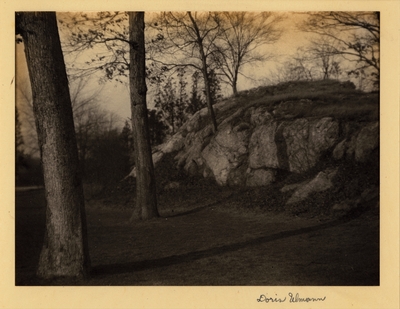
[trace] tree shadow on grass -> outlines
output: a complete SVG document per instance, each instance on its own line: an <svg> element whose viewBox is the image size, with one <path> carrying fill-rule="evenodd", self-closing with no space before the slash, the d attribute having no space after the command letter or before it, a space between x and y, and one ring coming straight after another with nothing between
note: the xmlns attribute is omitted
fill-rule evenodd
<svg viewBox="0 0 400 309"><path fill-rule="evenodd" d="M326 229L341 225L354 219L360 216L365 210L355 209L354 211L341 218L332 221L317 225L288 231L284 231L274 234L260 237L246 241L222 246L199 251L191 252L179 255L175 255L157 259L125 263L120 263L104 265L98 265L93 267L91 273L91 278L100 277L134 272L163 267L171 266L183 263L190 263L202 259L230 252L234 252L238 250L260 245L270 242L303 234Z"/></svg>
<svg viewBox="0 0 400 309"><path fill-rule="evenodd" d="M204 206L200 206L187 211L179 212L175 214L159 216L162 218L169 218L180 217L192 214L197 213L203 210L211 207L220 204L220 201L214 201L216 202L212 202Z"/></svg>

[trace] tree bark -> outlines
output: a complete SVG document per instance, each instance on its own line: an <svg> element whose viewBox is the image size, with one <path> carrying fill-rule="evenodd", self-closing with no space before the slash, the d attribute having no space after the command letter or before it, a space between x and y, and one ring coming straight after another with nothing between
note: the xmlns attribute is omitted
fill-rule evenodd
<svg viewBox="0 0 400 309"><path fill-rule="evenodd" d="M144 12L129 12L130 51L130 91L134 148L136 172L136 203L131 220L139 219L143 220L147 220L158 216L155 179L147 115L146 96L147 90L145 78L145 56L144 33Z"/></svg>
<svg viewBox="0 0 400 309"><path fill-rule="evenodd" d="M209 111L211 122L213 126L214 132L217 132L218 128L217 121L216 123L216 118L213 107L213 101L212 101L210 85L207 69L207 65L204 55L203 48L201 45L200 49L202 57L202 63L203 69L202 71L205 84L206 98L207 106Z"/></svg>
<svg viewBox="0 0 400 309"><path fill-rule="evenodd" d="M238 96L237 85L238 69L236 69L235 72L233 79L232 84L233 95L236 97Z"/></svg>
<svg viewBox="0 0 400 309"><path fill-rule="evenodd" d="M42 162L47 206L46 213L46 232L37 272L38 276L45 278L60 277L85 277L89 274L90 263L87 240L86 220L82 185L79 170L78 156L71 104L65 65L60 43L55 12L28 12L26 13L17 13L17 32L22 34L32 90L33 106Z"/></svg>

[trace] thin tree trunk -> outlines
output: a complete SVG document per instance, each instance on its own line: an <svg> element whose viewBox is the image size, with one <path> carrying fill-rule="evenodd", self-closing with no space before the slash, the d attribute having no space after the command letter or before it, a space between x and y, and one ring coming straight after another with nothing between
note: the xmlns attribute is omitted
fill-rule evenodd
<svg viewBox="0 0 400 309"><path fill-rule="evenodd" d="M174 115L175 117L174 112L174 101L170 104L172 104L171 112L171 116L172 130L172 135L176 134L175 133L175 119Z"/></svg>
<svg viewBox="0 0 400 309"><path fill-rule="evenodd" d="M208 69L206 57L204 52L203 45L200 34L197 24L192 15L191 12L188 12L189 17L191 21L196 32L197 38L197 42L199 50L202 63L202 72L204 80L205 85L206 97L207 106L209 111L211 121L213 126L214 132L217 132L218 128L214 111L213 107L213 103L212 101L210 85L208 73Z"/></svg>
<svg viewBox="0 0 400 309"><path fill-rule="evenodd" d="M37 273L39 277L48 278L61 276L74 277L88 276L90 264L87 240L86 222L83 192L79 168L79 163L68 83L63 56L60 43L55 12L30 12L28 13L17 13L17 31L22 35L31 83L33 100L33 107L41 154L47 206L46 215L46 230L44 243L40 257Z"/></svg>
<svg viewBox="0 0 400 309"><path fill-rule="evenodd" d="M136 172L136 203L131 220L139 219L144 220L150 219L158 216L155 179L151 148L147 115L146 98L147 89L145 79L145 57L144 34L144 12L129 12L130 42L130 90L133 134Z"/></svg>
<svg viewBox="0 0 400 309"><path fill-rule="evenodd" d="M214 132L217 132L218 128L218 126L216 120L215 114L214 112L210 86L209 79L207 72L207 65L205 59L202 59L203 65L203 76L205 84L207 106L209 111L211 121L213 126ZM204 51L200 53L204 55ZM203 51L202 49L201 47L201 51Z"/></svg>
<svg viewBox="0 0 400 309"><path fill-rule="evenodd" d="M238 70L239 69L235 70L235 74L232 82L232 86L233 94L235 97L238 96L237 85L237 78L238 74Z"/></svg>

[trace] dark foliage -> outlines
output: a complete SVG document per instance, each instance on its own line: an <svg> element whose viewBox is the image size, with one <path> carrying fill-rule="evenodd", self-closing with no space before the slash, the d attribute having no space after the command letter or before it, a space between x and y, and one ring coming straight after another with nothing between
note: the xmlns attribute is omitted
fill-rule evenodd
<svg viewBox="0 0 400 309"><path fill-rule="evenodd" d="M18 162L17 168L16 181L16 186L41 186L44 184L42 168L41 163L39 158L35 158L24 154L23 160Z"/></svg>
<svg viewBox="0 0 400 309"><path fill-rule="evenodd" d="M90 157L86 159L86 166L85 170L86 172L84 180L90 183L95 183L100 184L103 188L122 179L130 170L130 155L129 144L126 143L126 134L121 134L117 131L112 131L107 134L98 138L94 147L93 152Z"/></svg>

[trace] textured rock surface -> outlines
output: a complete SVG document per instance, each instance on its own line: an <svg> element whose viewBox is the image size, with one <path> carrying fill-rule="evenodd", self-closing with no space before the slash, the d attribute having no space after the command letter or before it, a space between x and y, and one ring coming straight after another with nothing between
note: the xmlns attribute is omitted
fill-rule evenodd
<svg viewBox="0 0 400 309"><path fill-rule="evenodd" d="M335 160L339 160L343 158L345 153L346 153L346 140L344 140L342 141L336 145L335 149L333 150L332 155Z"/></svg>
<svg viewBox="0 0 400 309"><path fill-rule="evenodd" d="M286 152L281 150L282 155L287 157L281 159L282 163L286 159L288 162L283 163L282 168L287 168L293 172L305 172L317 163L322 153L328 150L334 145L338 138L339 130L339 124L331 118L326 117L321 119L310 121L304 118L298 119L288 124L284 127L282 135L283 135L285 145L281 146L282 148L286 148Z"/></svg>
<svg viewBox="0 0 400 309"><path fill-rule="evenodd" d="M248 126L242 123L233 128L231 125L226 125L219 130L216 135L204 149L201 153L201 157L203 158L204 162L212 171L218 184L226 186L228 177L232 169L235 169L243 163L243 161L247 159L249 133Z"/></svg>
<svg viewBox="0 0 400 309"><path fill-rule="evenodd" d="M367 161L370 155L373 151L379 147L379 124L376 122L363 127L357 137L355 148L355 157L356 161L363 162Z"/></svg>
<svg viewBox="0 0 400 309"><path fill-rule="evenodd" d="M184 169L188 173L192 175L203 175L203 177L213 177L219 185L242 186L264 186L274 182L277 174L282 170L297 173L306 172L317 165L320 160L331 157L337 160L353 160L361 162L367 161L371 155L379 146L379 122L372 122L340 121L331 117L313 118L307 118L301 117L301 108L307 109L313 103L309 100L279 102L272 112L262 103L246 107L237 106L236 99L232 99L215 104L215 110L220 114L218 119L219 127L215 135L209 121L209 117L206 109L201 110L182 126L178 132L165 143L154 149L153 160L156 166L165 153L174 153L177 166ZM329 183L322 174L315 180L315 186L321 188ZM300 106L296 108L296 115L290 113L296 103ZM303 193L299 192L294 195L301 197ZM133 169L131 176L136 175Z"/></svg>
<svg viewBox="0 0 400 309"><path fill-rule="evenodd" d="M324 170L326 171L319 172L315 178L308 182L300 184L296 189L293 194L286 203L289 204L297 203L307 198L311 194L315 192L319 192L324 191L329 189L333 186L332 179L336 174L338 170Z"/></svg>
<svg viewBox="0 0 400 309"><path fill-rule="evenodd" d="M345 139L338 143L333 151L332 155L334 159L338 160L343 158L346 156L351 159L355 158L354 159L359 162L364 162L368 160L373 151L378 150L380 137L379 136L379 122L370 122L365 124L359 128Z"/></svg>
<svg viewBox="0 0 400 309"><path fill-rule="evenodd" d="M249 148L249 168L256 169L264 167L271 168L279 168L280 166L278 158L278 151L275 139L278 123L276 122L271 122L268 124L263 124L255 128L253 133L250 139Z"/></svg>

